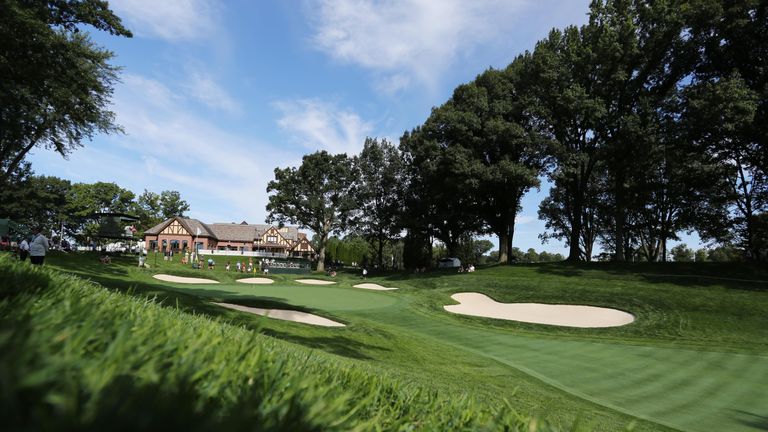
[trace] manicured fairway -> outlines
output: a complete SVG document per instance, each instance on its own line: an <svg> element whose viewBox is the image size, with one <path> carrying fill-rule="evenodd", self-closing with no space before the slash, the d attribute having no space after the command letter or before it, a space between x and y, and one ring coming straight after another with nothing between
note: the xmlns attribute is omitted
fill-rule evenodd
<svg viewBox="0 0 768 432"><path fill-rule="evenodd" d="M192 272L175 264L158 263L163 269L180 275L214 277L220 285L184 285L158 281L148 272L130 267L102 267L88 263L69 267L63 261L61 268L129 292L134 287L149 297L168 293L169 305L182 300L186 309L244 323L257 319L266 333L313 349L320 349L399 373L430 377L442 390L467 388L480 397L510 397L533 412L571 422L585 412L597 430L614 430L629 423L631 416L642 420L639 430L732 431L768 430L768 285L766 271L748 267L644 265L622 267L553 265L487 268L469 275L435 272L425 275L396 275L369 279L384 286L398 286L397 291L381 292L352 288L361 281L357 275L340 273L334 286L298 285L293 276L273 275L274 285L248 285L234 282L236 275L224 272ZM504 302L532 302L591 305L618 308L636 314L638 320L628 325L603 329L576 329L461 316L445 312L442 305L453 304L451 293L478 291ZM268 321L212 306L211 301L226 301L254 307L293 307L342 320L348 328L318 329L302 324ZM441 358L443 350L450 359L462 357L462 363ZM458 375L455 388L451 382L454 365ZM527 389L528 394L514 394L517 386Z"/></svg>
<svg viewBox="0 0 768 432"><path fill-rule="evenodd" d="M197 295L255 298L282 302L315 310L346 311L347 320L353 315L421 334L517 368L547 383L577 396L628 414L674 428L693 431L727 430L732 431L753 429L768 416L768 356L590 341L564 337L534 337L515 334L510 331L481 327L434 315L425 315L408 306L407 296L391 293L382 295L343 287L309 286L282 283L278 285L247 287L227 285L196 287ZM189 291L190 287L173 287L174 290Z"/></svg>
<svg viewBox="0 0 768 432"><path fill-rule="evenodd" d="M768 416L768 356L597 342L573 340L565 338L536 338L493 329L474 327L428 316L391 309L384 311L372 311L367 317L403 327L488 357L522 370L548 383L575 395L638 417L683 430L698 431L726 430L731 431L765 429Z"/></svg>

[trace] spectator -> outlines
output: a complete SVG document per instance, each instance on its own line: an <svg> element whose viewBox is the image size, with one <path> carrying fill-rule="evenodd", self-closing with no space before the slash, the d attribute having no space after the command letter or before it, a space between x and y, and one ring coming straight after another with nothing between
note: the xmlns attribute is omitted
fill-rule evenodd
<svg viewBox="0 0 768 432"><path fill-rule="evenodd" d="M43 265L46 254L50 247L48 240L42 233L40 229L34 229L35 234L31 243L29 247L30 251L30 259L32 264L37 265Z"/></svg>
<svg viewBox="0 0 768 432"><path fill-rule="evenodd" d="M20 243L19 246L19 259L24 262L29 254L30 247L28 242L27 242L26 238L23 238Z"/></svg>
<svg viewBox="0 0 768 432"><path fill-rule="evenodd" d="M213 270L215 267L215 262L212 257L207 260L209 270Z"/></svg>
<svg viewBox="0 0 768 432"><path fill-rule="evenodd" d="M230 263L228 260L225 267L225 269L228 273L230 270Z"/></svg>
<svg viewBox="0 0 768 432"><path fill-rule="evenodd" d="M362 273L362 278L365 279L366 279L368 272L366 268L363 268Z"/></svg>
<svg viewBox="0 0 768 432"><path fill-rule="evenodd" d="M140 268L144 268L145 266L145 261L146 259L144 255L140 253L139 256L139 262L138 267Z"/></svg>

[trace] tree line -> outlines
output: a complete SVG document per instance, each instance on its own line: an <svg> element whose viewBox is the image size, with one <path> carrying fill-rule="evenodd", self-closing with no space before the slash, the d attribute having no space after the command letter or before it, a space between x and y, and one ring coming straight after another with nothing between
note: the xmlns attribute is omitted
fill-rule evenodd
<svg viewBox="0 0 768 432"><path fill-rule="evenodd" d="M138 196L114 183L101 182L89 183L75 183L53 176L33 175L28 164L21 164L21 174L17 171L9 185L0 190L0 216L29 227L38 227L47 232L56 232L58 238L71 237L81 242L90 241L99 241L95 237L99 231L101 221L93 215L101 213L117 213L126 214L139 218L135 224L138 238L142 235L143 231L156 225L166 219L177 215L182 216L191 209L178 191L167 190L157 193L146 190Z"/></svg>
<svg viewBox="0 0 768 432"><path fill-rule="evenodd" d="M739 248L742 259L765 260L768 249L768 139L768 2L755 0L678 0L659 2L636 0L596 0L591 3L588 24L557 29L502 69L490 69L455 89L451 98L433 111L423 124L403 134L397 147L386 141L368 138L361 153L351 157L320 152L305 156L299 168L275 169L275 178L269 185L268 221L300 223L319 235L321 264L330 233L358 232L379 246L403 238L405 261L414 267L430 261L435 238L453 254L476 234L495 234L499 239L498 262L509 263L521 198L545 177L553 186L539 206L539 217L547 224L541 240L559 239L569 247L568 260L591 260L598 245L614 260L667 261L667 243L683 232L697 231L703 240Z"/></svg>

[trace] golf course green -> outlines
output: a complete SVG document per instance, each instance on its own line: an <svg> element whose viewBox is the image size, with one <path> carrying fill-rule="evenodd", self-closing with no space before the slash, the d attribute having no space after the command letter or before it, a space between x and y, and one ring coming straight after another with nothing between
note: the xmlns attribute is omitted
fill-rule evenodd
<svg viewBox="0 0 768 432"><path fill-rule="evenodd" d="M403 377L447 394L467 394L491 405L505 399L514 407L560 425L585 424L589 430L615 430L632 425L637 430L733 431L766 430L768 419L768 271L737 265L660 265L556 264L481 268L473 274L438 272L414 275L402 273L374 275L368 281L400 289L384 293L351 287L362 280L356 272L340 273L333 285L303 285L294 281L296 275L271 275L273 285L251 285L234 282L240 275L219 270L194 271L176 263L161 262L152 269L137 269L132 259L119 259L107 267L79 257L53 256L48 267L95 281L105 287L243 326L284 341L374 367L382 373ZM626 326L597 329L560 327L448 314L441 306L456 303L449 297L453 292L482 292L502 302L534 302L600 306L625 310L637 316L636 321ZM211 303L224 301L249 306L306 311L346 323L345 328L323 328L271 319L219 307ZM159 273L215 279L219 284L179 284L153 279Z"/></svg>

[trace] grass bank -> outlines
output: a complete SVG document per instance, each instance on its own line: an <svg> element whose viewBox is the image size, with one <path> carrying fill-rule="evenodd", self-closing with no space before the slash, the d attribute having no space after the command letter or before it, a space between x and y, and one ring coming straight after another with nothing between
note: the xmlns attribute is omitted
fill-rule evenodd
<svg viewBox="0 0 768 432"><path fill-rule="evenodd" d="M297 347L239 326L228 324L159 305L152 300L123 295L73 277L0 258L0 337L1 411L5 430L129 430L153 428L196 430L461 430L532 430L549 430L548 426L518 413L504 405L489 408L466 396L455 399L365 368L344 359Z"/></svg>

